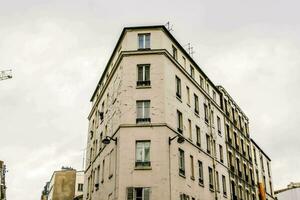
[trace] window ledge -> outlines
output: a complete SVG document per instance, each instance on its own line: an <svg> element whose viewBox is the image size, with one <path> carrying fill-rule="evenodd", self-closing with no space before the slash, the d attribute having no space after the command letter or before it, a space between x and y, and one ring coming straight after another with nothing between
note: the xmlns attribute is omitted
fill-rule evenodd
<svg viewBox="0 0 300 200"><path fill-rule="evenodd" d="M195 179L195 177L194 176L189 177L192 178L190 179L194 181Z"/></svg>
<svg viewBox="0 0 300 200"><path fill-rule="evenodd" d="M151 50L151 48L138 48L139 51L142 51Z"/></svg>
<svg viewBox="0 0 300 200"><path fill-rule="evenodd" d="M204 184L199 182L199 186L204 187Z"/></svg>
<svg viewBox="0 0 300 200"><path fill-rule="evenodd" d="M188 105L186 106L191 107L189 103L186 104Z"/></svg>
<svg viewBox="0 0 300 200"><path fill-rule="evenodd" d="M195 112L194 113L199 119L200 117L199 113Z"/></svg>
<svg viewBox="0 0 300 200"><path fill-rule="evenodd" d="M152 167L150 166L137 166L133 169L138 170L152 170Z"/></svg>
<svg viewBox="0 0 300 200"><path fill-rule="evenodd" d="M136 86L136 89L147 89L151 88L151 85L147 85L149 86Z"/></svg>
<svg viewBox="0 0 300 200"><path fill-rule="evenodd" d="M179 177L180 176L184 178L185 178L187 177L183 174L179 173Z"/></svg>
<svg viewBox="0 0 300 200"><path fill-rule="evenodd" d="M114 174L109 175L108 179L109 178L110 180L113 176L113 175Z"/></svg>
<svg viewBox="0 0 300 200"><path fill-rule="evenodd" d="M176 95L176 97L182 104L182 99Z"/></svg>

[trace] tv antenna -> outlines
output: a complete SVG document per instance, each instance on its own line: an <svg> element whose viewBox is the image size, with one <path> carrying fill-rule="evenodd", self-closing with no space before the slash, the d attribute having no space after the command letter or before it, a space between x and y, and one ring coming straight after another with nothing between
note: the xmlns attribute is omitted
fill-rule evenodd
<svg viewBox="0 0 300 200"><path fill-rule="evenodd" d="M167 29L167 30L171 32L172 30L173 32L173 25L168 21L165 25L165 26Z"/></svg>
<svg viewBox="0 0 300 200"><path fill-rule="evenodd" d="M194 53L195 53L194 48L191 44L192 43L188 43L188 44L184 46L186 47L187 45L187 51L190 56L193 57Z"/></svg>

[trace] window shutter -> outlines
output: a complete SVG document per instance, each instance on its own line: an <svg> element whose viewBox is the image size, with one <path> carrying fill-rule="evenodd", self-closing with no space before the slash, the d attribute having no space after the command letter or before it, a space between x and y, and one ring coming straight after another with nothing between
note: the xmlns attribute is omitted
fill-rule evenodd
<svg viewBox="0 0 300 200"><path fill-rule="evenodd" d="M149 200L150 198L150 188L144 188L144 200Z"/></svg>
<svg viewBox="0 0 300 200"><path fill-rule="evenodd" d="M133 197L133 189L134 188L130 187L128 188L127 189L127 200L134 200Z"/></svg>

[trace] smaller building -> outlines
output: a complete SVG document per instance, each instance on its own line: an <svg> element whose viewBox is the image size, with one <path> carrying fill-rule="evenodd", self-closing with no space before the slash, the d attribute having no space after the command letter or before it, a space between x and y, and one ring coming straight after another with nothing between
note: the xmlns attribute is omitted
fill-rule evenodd
<svg viewBox="0 0 300 200"><path fill-rule="evenodd" d="M3 161L0 160L0 200L6 200L6 185L5 178L6 170L6 166Z"/></svg>
<svg viewBox="0 0 300 200"><path fill-rule="evenodd" d="M68 167L62 167L62 169L58 171L54 171L50 179L45 185L43 191L42 190L41 200L69 200L80 199L80 196L84 195L83 194L83 190L84 172L82 171L76 171L75 169Z"/></svg>
<svg viewBox="0 0 300 200"><path fill-rule="evenodd" d="M287 187L287 188L282 189L275 191L275 195L277 200L296 200L300 199L300 183L295 183L291 182Z"/></svg>

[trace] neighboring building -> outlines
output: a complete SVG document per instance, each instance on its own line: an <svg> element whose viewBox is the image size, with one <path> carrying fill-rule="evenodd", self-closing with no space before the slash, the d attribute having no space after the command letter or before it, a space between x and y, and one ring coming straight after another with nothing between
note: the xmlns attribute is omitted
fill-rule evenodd
<svg viewBox="0 0 300 200"><path fill-rule="evenodd" d="M242 199L249 200L255 198L256 192L253 182L253 168L248 119L223 87L214 84L164 26L147 26L145 27L132 27L124 28L113 52L91 98L92 108L88 117L89 121L89 132L87 140L87 149L84 192L83 199L104 200L121 200L178 199L185 200Z"/></svg>
<svg viewBox="0 0 300 200"><path fill-rule="evenodd" d="M6 200L6 185L5 178L6 170L6 166L3 161L0 160L0 200Z"/></svg>
<svg viewBox="0 0 300 200"><path fill-rule="evenodd" d="M251 143L253 156L254 163L253 161L253 171L255 174L255 180L257 199L268 199L266 200L274 199L274 194L272 178L271 167L271 160L264 152L254 141L255 140L251 139Z"/></svg>
<svg viewBox="0 0 300 200"><path fill-rule="evenodd" d="M300 199L300 183L295 183L291 182L286 188L279 190L275 191L275 195L277 200L296 200Z"/></svg>
<svg viewBox="0 0 300 200"><path fill-rule="evenodd" d="M78 197L82 196L83 192L84 171L76 171L75 169L69 168L62 168L62 170L54 172L49 182L47 182L42 193L41 199L44 200L66 200L81 199Z"/></svg>

